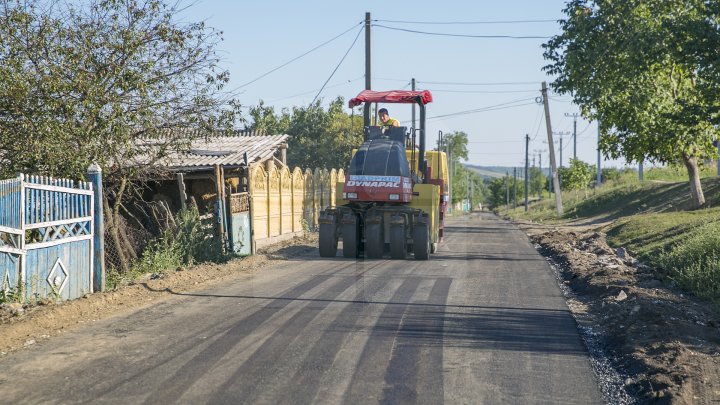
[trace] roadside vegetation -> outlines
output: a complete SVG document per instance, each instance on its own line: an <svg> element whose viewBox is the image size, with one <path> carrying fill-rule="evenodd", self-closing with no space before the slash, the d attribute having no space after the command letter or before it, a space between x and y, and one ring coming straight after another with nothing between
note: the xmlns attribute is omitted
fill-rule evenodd
<svg viewBox="0 0 720 405"><path fill-rule="evenodd" d="M113 289L124 283L131 282L138 277L147 274L154 278L170 271L181 270L186 267L198 263L210 262L217 263L224 263L234 256L224 250L219 238L215 238L215 230L212 224L202 220L195 205L191 204L188 208L181 210L173 217L168 218L167 226L160 234L149 242L140 256L132 264L129 271L123 272L116 268L110 268L107 279L107 288Z"/></svg>
<svg viewBox="0 0 720 405"><path fill-rule="evenodd" d="M555 210L554 198L535 199L529 204L527 214L521 205L516 209L502 205L495 208L499 213L515 218L547 223L569 223L598 224L600 230L607 234L608 243L615 248L623 247L644 264L656 269L667 283L677 285L686 291L720 305L720 178L715 176L715 169L711 167L703 170L701 181L706 197L705 209L693 209L694 204L688 191L688 183L677 179L679 168L653 168L645 172L645 180L640 182L634 170L618 171L613 180L606 181L601 187L587 190L576 189L563 191L564 214L559 216Z"/></svg>

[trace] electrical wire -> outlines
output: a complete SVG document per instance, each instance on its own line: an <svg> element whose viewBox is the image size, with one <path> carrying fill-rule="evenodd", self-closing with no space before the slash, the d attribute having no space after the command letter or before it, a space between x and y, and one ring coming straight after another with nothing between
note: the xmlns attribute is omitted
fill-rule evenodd
<svg viewBox="0 0 720 405"><path fill-rule="evenodd" d="M403 82L403 83L407 82L407 79L398 79L388 78L376 77L372 77L373 80L381 80L388 81Z"/></svg>
<svg viewBox="0 0 720 405"><path fill-rule="evenodd" d="M538 23L557 22L557 20L547 19L549 20L511 20L503 21L499 20L487 21L454 21L444 22L422 21L412 21L392 20L388 20L376 19L375 22L382 22L404 24L417 24L440 25L468 25L491 24L509 24L532 23Z"/></svg>
<svg viewBox="0 0 720 405"><path fill-rule="evenodd" d="M471 38L494 39L550 39L552 36L521 36L499 35L480 35L458 34L442 33L422 31L399 28L373 24L374 27L383 28L391 30L401 31L406 32L419 34L439 36L458 37Z"/></svg>
<svg viewBox="0 0 720 405"><path fill-rule="evenodd" d="M314 98L310 104L312 105L319 96L324 88L334 75L342 64L345 59L349 53L355 45L360 35L364 30L363 26L358 32L355 38L350 46L346 52L343 56L340 61L331 74L325 82Z"/></svg>
<svg viewBox="0 0 720 405"><path fill-rule="evenodd" d="M505 108L510 108L524 105L528 104L511 105L517 103L528 100L527 98L519 99L485 107L481 107L476 109L460 111L460 112L453 113L429 117L426 119L434 119L467 114L472 114L472 113L488 111ZM533 102L529 104L534 104L534 100Z"/></svg>
<svg viewBox="0 0 720 405"><path fill-rule="evenodd" d="M302 54L275 68L257 77L252 80L241 85L233 89L232 92L234 92L251 84L282 68L295 61L324 46L346 34L359 25L364 24L364 21L354 25L340 34L330 39Z"/></svg>
<svg viewBox="0 0 720 405"><path fill-rule="evenodd" d="M437 89L427 88L425 89L433 92L444 93L461 93L484 94L496 94L517 93L534 93L538 90L517 90L495 91L473 90L459 90Z"/></svg>
<svg viewBox="0 0 720 405"><path fill-rule="evenodd" d="M269 103L272 102L280 101L297 97L309 94L317 93L318 89L311 90L296 94L289 96L268 100L265 101ZM360 76L343 82L337 83L331 85L326 87L327 89L342 86L356 81L364 78L364 74Z"/></svg>
<svg viewBox="0 0 720 405"><path fill-rule="evenodd" d="M499 153L493 152L468 152L469 155L517 155L522 153L516 152Z"/></svg>
<svg viewBox="0 0 720 405"><path fill-rule="evenodd" d="M539 134L541 123L542 125L543 119L543 109L542 109L540 104L538 104L538 115L536 116L536 120L538 124L534 137L533 136L532 141L536 141L535 140Z"/></svg>
<svg viewBox="0 0 720 405"><path fill-rule="evenodd" d="M504 140L502 141L469 141L466 143L471 144L475 144L477 143L482 144L486 144L505 143L516 143L525 142L523 141Z"/></svg>
<svg viewBox="0 0 720 405"><path fill-rule="evenodd" d="M415 83L429 84L452 85L477 86L484 86L507 85L524 85L537 84L537 82L457 82L435 81L418 81Z"/></svg>
<svg viewBox="0 0 720 405"><path fill-rule="evenodd" d="M587 126L581 131L577 133L577 135L581 135L582 134L588 130L591 124L592 123L588 122Z"/></svg>

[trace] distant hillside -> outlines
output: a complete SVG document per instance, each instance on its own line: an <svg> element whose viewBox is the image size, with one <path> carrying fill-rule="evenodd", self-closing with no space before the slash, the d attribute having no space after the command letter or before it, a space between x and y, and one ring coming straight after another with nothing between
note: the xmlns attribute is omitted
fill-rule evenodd
<svg viewBox="0 0 720 405"><path fill-rule="evenodd" d="M513 167L493 166L477 166L466 164L464 166L480 175L481 177L490 179L502 177L508 174L512 177L513 171ZM544 168L543 173L548 176L548 170ZM523 173L518 172L518 176L522 177ZM522 171L524 169L518 166L518 170Z"/></svg>

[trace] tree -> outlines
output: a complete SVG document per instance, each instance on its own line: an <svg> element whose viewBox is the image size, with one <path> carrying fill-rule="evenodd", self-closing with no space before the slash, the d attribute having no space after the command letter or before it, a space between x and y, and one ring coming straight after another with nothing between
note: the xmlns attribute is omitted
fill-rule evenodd
<svg viewBox="0 0 720 405"><path fill-rule="evenodd" d="M513 188L513 184L514 178L511 176L502 176L504 177L493 178L488 186L489 192L489 197L488 202L492 208L497 209L506 205L506 199L509 198L509 207L513 206L514 197ZM524 186L524 180L518 178L516 185L518 198L524 194L525 187Z"/></svg>
<svg viewBox="0 0 720 405"><path fill-rule="evenodd" d="M451 170L450 177L451 177L453 194L452 199L453 204L465 199L465 172L466 168L460 164L461 159L467 161L468 159L468 151L467 146L468 142L468 138L467 134L461 131L456 131L444 135L442 148L446 153L449 152L448 163Z"/></svg>
<svg viewBox="0 0 720 405"><path fill-rule="evenodd" d="M237 115L236 104L226 109L227 95L220 92L228 77L227 72L219 69L214 49L221 36L201 23L181 23L176 21L177 6L168 6L159 0L132 1L114 0L90 0L78 3L35 0L0 0L0 146L1 176L22 171L54 176L82 177L91 161L100 164L108 175L122 177L128 171L138 172L172 150L181 150L189 146L191 131L175 131L187 127L209 132L232 125Z"/></svg>
<svg viewBox="0 0 720 405"><path fill-rule="evenodd" d="M704 205L704 197L699 179L698 162L715 155L711 142L719 134L711 119L717 116L714 100L709 97L706 89L717 85L717 78L699 73L706 70L701 57L688 56L688 50L696 49L700 55L707 46L701 30L692 30L687 27L708 26L707 18L718 19L709 12L710 3L702 0L572 0L565 9L567 19L560 21L563 32L544 44L545 58L552 62L543 69L558 78L551 84L558 93L570 93L586 118L599 120L602 134L600 146L605 155L637 162L683 163L688 171L691 195L696 206Z"/></svg>
<svg viewBox="0 0 720 405"><path fill-rule="evenodd" d="M251 130L264 132L265 134L272 135L283 134L287 133L289 127L291 122L291 117L288 111L283 109L279 115L275 115L274 107L270 106L265 106L263 101L261 100L257 106L252 106L250 109L249 114L252 119L252 123L249 127Z"/></svg>
<svg viewBox="0 0 720 405"><path fill-rule="evenodd" d="M321 100L317 101L313 104L306 107L294 107L287 132L291 137L288 142L288 161L291 165L303 167L348 168L353 150L362 144L363 138L362 117L353 117L344 112L345 103L343 97L338 97L330 103L326 111L320 106Z"/></svg>
<svg viewBox="0 0 720 405"><path fill-rule="evenodd" d="M570 159L570 167L559 168L558 174L561 181L561 188L564 190L581 190L579 189L587 190L588 186L593 179L593 175L595 171L595 166L592 166L578 159Z"/></svg>
<svg viewBox="0 0 720 405"><path fill-rule="evenodd" d="M220 34L201 23L182 23L177 20L178 5L168 6L160 0L89 0L77 3L46 0L0 0L0 175L5 176L21 172L65 177L82 178L90 162L98 163L103 168L107 187L104 201L107 226L124 271L128 271L128 261L123 255L122 240L118 232L119 214L130 179L137 179L169 152L187 150L194 134L231 128L238 116L238 106L221 91L228 79L228 73L219 68L215 50Z"/></svg>

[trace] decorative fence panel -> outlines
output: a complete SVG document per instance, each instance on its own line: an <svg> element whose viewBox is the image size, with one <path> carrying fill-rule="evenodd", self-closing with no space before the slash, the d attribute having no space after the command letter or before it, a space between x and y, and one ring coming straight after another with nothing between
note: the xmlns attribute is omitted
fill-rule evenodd
<svg viewBox="0 0 720 405"><path fill-rule="evenodd" d="M253 214L252 222L253 230L253 237L256 239L263 239L269 236L269 219L268 215L269 209L268 183L265 171L262 167L255 167L251 173L252 191L251 197Z"/></svg>
<svg viewBox="0 0 720 405"><path fill-rule="evenodd" d="M310 169L306 169L304 173L304 196L303 213L303 217L306 221L309 227L314 228L317 224L317 218L315 217L314 202L314 177L312 172Z"/></svg>
<svg viewBox="0 0 720 405"><path fill-rule="evenodd" d="M269 205L269 210L268 214L269 218L269 237L279 236L281 233L281 213L280 180L280 174L276 167L272 167L268 173Z"/></svg>
<svg viewBox="0 0 720 405"><path fill-rule="evenodd" d="M292 232L298 232L303 230L302 221L304 214L303 205L305 198L305 180L301 170L296 167L292 174Z"/></svg>
<svg viewBox="0 0 720 405"><path fill-rule="evenodd" d="M314 221L316 225L322 209L323 173L320 169L316 168L313 173L314 198L313 201L313 211Z"/></svg>
<svg viewBox="0 0 720 405"><path fill-rule="evenodd" d="M291 174L288 168L283 168L279 171L280 175L280 210L281 216L280 233L285 234L292 233L293 229L292 212L293 208L292 201L292 179Z"/></svg>
<svg viewBox="0 0 720 405"><path fill-rule="evenodd" d="M266 174L262 167L258 167L252 169L250 173L252 185L251 189L253 238L258 245L265 245L278 237L291 236L298 232L303 231L303 219L311 230L316 228L320 212L326 207L335 206L336 189L338 182L344 182L344 171L317 169L313 171L307 168L304 172L299 168L295 168L292 172L284 167L279 169L274 167ZM235 212L231 221L235 227Z"/></svg>
<svg viewBox="0 0 720 405"><path fill-rule="evenodd" d="M91 183L83 182L75 183L71 180L32 176L26 177L22 175L16 179L0 181L0 266L1 288L6 292L14 290L23 294L22 299L34 299L52 297L63 299L73 299L93 291L93 192Z"/></svg>

